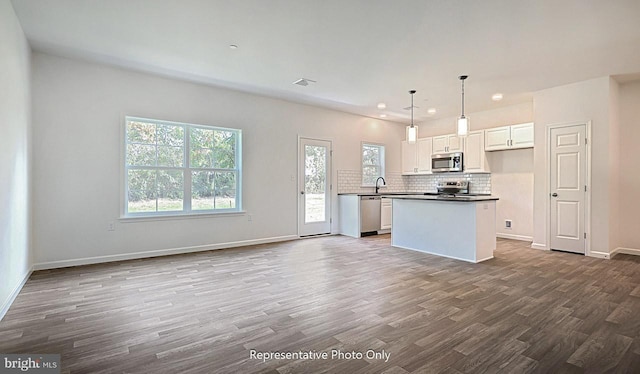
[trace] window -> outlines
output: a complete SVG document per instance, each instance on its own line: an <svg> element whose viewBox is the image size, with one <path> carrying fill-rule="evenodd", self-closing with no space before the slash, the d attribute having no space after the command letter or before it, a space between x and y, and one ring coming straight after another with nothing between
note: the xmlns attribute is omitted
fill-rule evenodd
<svg viewBox="0 0 640 374"><path fill-rule="evenodd" d="M241 189L241 130L126 117L125 174L125 215L129 216L240 211L241 206L239 198Z"/></svg>
<svg viewBox="0 0 640 374"><path fill-rule="evenodd" d="M374 186L375 182L378 177L384 177L385 173L385 150L383 145L376 144L362 143L362 186Z"/></svg>

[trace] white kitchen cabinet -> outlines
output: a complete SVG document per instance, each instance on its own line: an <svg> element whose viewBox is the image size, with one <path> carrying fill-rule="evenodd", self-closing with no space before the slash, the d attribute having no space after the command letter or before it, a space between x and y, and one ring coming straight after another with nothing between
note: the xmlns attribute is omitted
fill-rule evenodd
<svg viewBox="0 0 640 374"><path fill-rule="evenodd" d="M386 230L391 229L392 225L392 199L382 197L381 200L381 230Z"/></svg>
<svg viewBox="0 0 640 374"><path fill-rule="evenodd" d="M458 152L463 151L464 146L464 142L462 138L455 134L450 134L446 135L440 136L433 138L433 153L436 154L443 153Z"/></svg>
<svg viewBox="0 0 640 374"><path fill-rule="evenodd" d="M534 123L523 123L525 124L520 124L489 129L485 129L485 151L491 151L525 148L530 148L534 146Z"/></svg>
<svg viewBox="0 0 640 374"><path fill-rule="evenodd" d="M431 174L432 138L422 138L417 140L415 144L410 144L406 141L402 141L402 175Z"/></svg>
<svg viewBox="0 0 640 374"><path fill-rule="evenodd" d="M406 141L402 141L402 175L408 175L417 174L417 147L416 143L411 144Z"/></svg>
<svg viewBox="0 0 640 374"><path fill-rule="evenodd" d="M464 169L465 172L475 173L484 172L488 172L488 164L485 149L485 131L479 131L469 132L465 141L465 148L463 157Z"/></svg>
<svg viewBox="0 0 640 374"><path fill-rule="evenodd" d="M511 148L529 148L534 147L534 123L523 123L525 124L511 125Z"/></svg>
<svg viewBox="0 0 640 374"><path fill-rule="evenodd" d="M432 138L423 138L417 140L417 166L419 174L431 174L431 165L432 145Z"/></svg>

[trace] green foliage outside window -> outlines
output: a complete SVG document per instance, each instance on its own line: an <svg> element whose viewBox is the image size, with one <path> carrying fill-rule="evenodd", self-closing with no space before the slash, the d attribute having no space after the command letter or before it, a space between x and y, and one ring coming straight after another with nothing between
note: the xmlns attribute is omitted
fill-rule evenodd
<svg viewBox="0 0 640 374"><path fill-rule="evenodd" d="M375 185L375 180L379 177L384 177L384 146L371 144L362 144L362 182L363 186L368 186Z"/></svg>
<svg viewBox="0 0 640 374"><path fill-rule="evenodd" d="M127 206L128 213L168 211L184 211L185 199L190 201L192 210L232 209L239 207L236 201L239 167L237 158L239 139L239 131L226 129L198 127L180 124L170 124L148 120L128 119L126 128ZM187 179L191 185L191 191L186 191Z"/></svg>

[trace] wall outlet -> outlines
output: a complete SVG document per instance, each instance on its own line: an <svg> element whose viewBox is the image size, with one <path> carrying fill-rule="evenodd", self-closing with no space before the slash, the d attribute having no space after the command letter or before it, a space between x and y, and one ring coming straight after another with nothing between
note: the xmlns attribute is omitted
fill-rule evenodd
<svg viewBox="0 0 640 374"><path fill-rule="evenodd" d="M107 230L110 231L115 231L115 222L113 221L109 221L108 224Z"/></svg>
<svg viewBox="0 0 640 374"><path fill-rule="evenodd" d="M505 228L512 228L512 220L505 220Z"/></svg>
<svg viewBox="0 0 640 374"><path fill-rule="evenodd" d="M253 215L249 214L246 216L248 217L248 221L252 221L252 216Z"/></svg>

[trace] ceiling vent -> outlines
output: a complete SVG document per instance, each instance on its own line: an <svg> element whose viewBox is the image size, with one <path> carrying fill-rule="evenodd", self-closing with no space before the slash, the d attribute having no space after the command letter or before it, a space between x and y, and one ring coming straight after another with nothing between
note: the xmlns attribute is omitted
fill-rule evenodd
<svg viewBox="0 0 640 374"><path fill-rule="evenodd" d="M309 79L303 78L301 78L293 82L293 84L301 86L307 86L311 83L316 83L316 81Z"/></svg>

